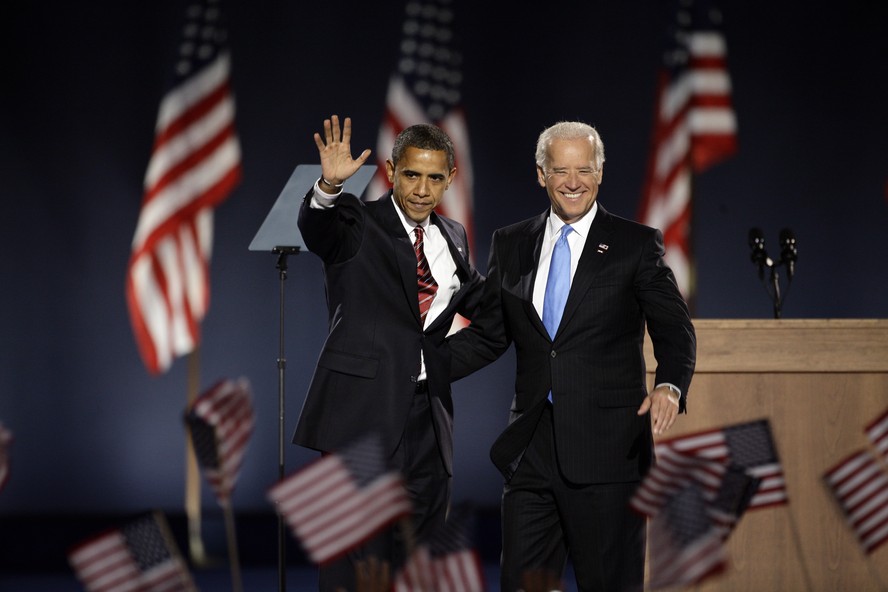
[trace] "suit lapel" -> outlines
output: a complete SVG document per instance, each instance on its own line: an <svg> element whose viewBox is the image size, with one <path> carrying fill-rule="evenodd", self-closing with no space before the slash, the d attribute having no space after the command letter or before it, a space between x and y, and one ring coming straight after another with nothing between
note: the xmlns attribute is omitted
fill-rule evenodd
<svg viewBox="0 0 888 592"><path fill-rule="evenodd" d="M591 286L595 277L608 256L608 248L613 230L611 215L599 204L597 213L591 225L587 239L573 279L559 328L559 332L569 321L580 305L586 293Z"/></svg>
<svg viewBox="0 0 888 592"><path fill-rule="evenodd" d="M548 334L542 321L533 304L533 289L535 283L546 223L549 213L548 209L532 221L528 230L528 239L520 242L518 246L519 269L524 270L519 280L518 291L522 298L526 315L530 323L542 334L548 338Z"/></svg>
<svg viewBox="0 0 888 592"><path fill-rule="evenodd" d="M401 278L403 293L414 314L417 323L421 323L418 302L416 273L417 263L411 240L405 230L400 218L395 210L395 206L391 198L391 189L387 194L378 200L371 202L367 202L368 207L374 209L378 220L381 226L389 236L397 265Z"/></svg>
<svg viewBox="0 0 888 592"><path fill-rule="evenodd" d="M439 217L435 211L430 216L430 224L434 224L440 231L448 247L452 258L456 264L458 276L461 280L462 285L458 291L452 295L447 306L425 330L430 331L446 320L452 317L450 311L456 307L462 298L462 291L466 281L472 276L467 259L467 246L463 240L461 234L454 232L451 226Z"/></svg>
<svg viewBox="0 0 888 592"><path fill-rule="evenodd" d="M467 257L467 246L463 241L461 236L453 232L450 226L441 220L437 213L433 212L430 217L430 224L434 224L441 232L449 248L452 257L455 262L458 269L458 273L461 278L468 278L471 274Z"/></svg>

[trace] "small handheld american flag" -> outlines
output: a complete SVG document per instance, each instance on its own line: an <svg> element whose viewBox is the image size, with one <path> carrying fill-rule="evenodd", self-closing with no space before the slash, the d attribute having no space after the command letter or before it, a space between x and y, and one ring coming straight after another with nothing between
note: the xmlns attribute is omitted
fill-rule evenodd
<svg viewBox="0 0 888 592"><path fill-rule="evenodd" d="M366 541L389 525L412 512L412 505L400 474L386 467L380 439L376 435L363 438L337 452L323 456L273 486L268 493L269 498L289 525L294 535L302 544L312 561L318 564L329 563Z"/></svg>

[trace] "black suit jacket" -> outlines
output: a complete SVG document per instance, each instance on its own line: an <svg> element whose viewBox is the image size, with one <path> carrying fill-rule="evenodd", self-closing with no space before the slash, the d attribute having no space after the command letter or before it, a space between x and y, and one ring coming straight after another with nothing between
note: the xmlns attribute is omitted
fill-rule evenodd
<svg viewBox="0 0 888 592"><path fill-rule="evenodd" d="M647 393L643 345L645 326L651 336L657 361L656 382L671 382L683 391L679 409L684 410L695 363L696 339L688 309L665 262L661 232L610 214L599 204L567 300L561 323L553 341L532 304L532 294L548 212L494 232L482 307L470 326L451 337L452 379L459 379L497 358L514 342L517 359L515 393L508 426L492 446L491 458L507 479L511 478L535 428L550 388L554 394L553 415L557 455L562 473L570 481L581 484L635 481L645 474L653 459L653 442L649 417L635 414Z"/></svg>
<svg viewBox="0 0 888 592"><path fill-rule="evenodd" d="M483 277L469 264L469 247L464 226L433 212L431 222L441 230L456 264L461 287L452 297L447 309L424 331L419 316L415 253L389 193L377 201L363 202L351 194L342 194L331 209L310 209L311 190L302 203L298 224L308 249L323 259L329 332L318 359L292 442L321 451L337 450L372 429L382 436L387 453L393 452L401 439L415 392L415 383L420 367L420 348L424 353L434 427L445 466L452 475L452 421L453 411L449 375L449 353L445 339L457 311L470 319L479 301Z"/></svg>

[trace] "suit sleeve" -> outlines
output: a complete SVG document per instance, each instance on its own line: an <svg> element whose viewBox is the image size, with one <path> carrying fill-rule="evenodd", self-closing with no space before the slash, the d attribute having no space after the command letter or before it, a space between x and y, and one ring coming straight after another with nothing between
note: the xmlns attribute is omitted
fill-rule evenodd
<svg viewBox="0 0 888 592"><path fill-rule="evenodd" d="M314 189L306 194L301 205L297 224L308 249L317 255L326 263L338 263L349 259L356 253L359 246L364 226L364 213L360 200L351 194L343 193L338 197L334 206L327 208L312 208L310 204Z"/></svg>
<svg viewBox="0 0 888 592"><path fill-rule="evenodd" d="M658 230L651 232L643 251L636 286L636 292L645 317L648 332L651 339L657 364L655 384L666 382L676 385L682 393L679 405L679 413L686 413L688 393L695 366L696 356L696 336L687 305L678 288L673 274L663 258L665 252L662 233Z"/></svg>
<svg viewBox="0 0 888 592"><path fill-rule="evenodd" d="M483 283L483 289L479 291L480 300L475 313L470 316L471 324L448 338L451 356L451 381L458 380L480 369L498 359L508 348L511 343L511 339L506 330L501 302L501 282L497 240L497 233L494 233L488 264L487 278Z"/></svg>

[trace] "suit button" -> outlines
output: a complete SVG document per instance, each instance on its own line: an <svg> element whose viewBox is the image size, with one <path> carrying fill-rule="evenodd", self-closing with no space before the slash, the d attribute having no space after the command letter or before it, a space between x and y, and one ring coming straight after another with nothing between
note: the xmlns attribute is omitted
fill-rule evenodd
<svg viewBox="0 0 888 592"><path fill-rule="evenodd" d="M555 358L557 355L556 351L553 350L550 355L551 355L552 358Z"/></svg>

